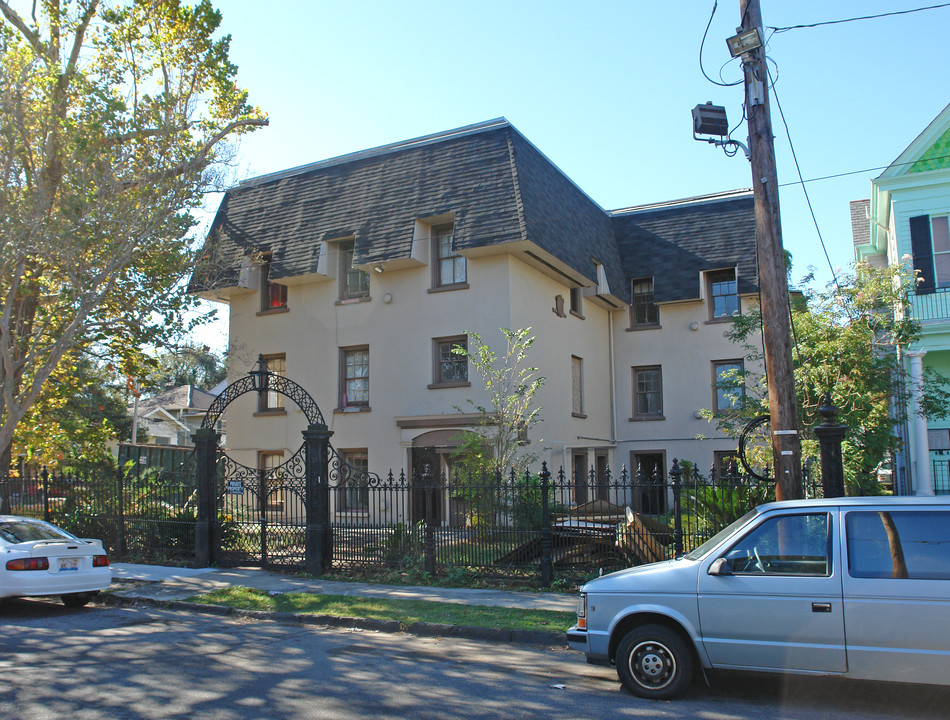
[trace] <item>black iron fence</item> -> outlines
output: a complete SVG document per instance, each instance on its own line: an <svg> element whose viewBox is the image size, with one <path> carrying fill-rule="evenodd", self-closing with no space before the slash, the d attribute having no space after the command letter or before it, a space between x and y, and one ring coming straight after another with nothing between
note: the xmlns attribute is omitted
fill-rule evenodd
<svg viewBox="0 0 950 720"><path fill-rule="evenodd" d="M187 563L195 556L195 491L193 467L186 464L173 471L150 468L134 465L123 470L113 469L91 472L26 471L0 480L0 512L40 518L54 523L78 536L99 538L114 559L141 562Z"/></svg>
<svg viewBox="0 0 950 720"><path fill-rule="evenodd" d="M669 558L692 549L757 505L774 499L774 484L733 473L704 475L689 465L685 470L675 463L670 472L593 472L579 477L560 471L494 476L377 475L338 464L330 475L329 500L333 569L380 569L425 571L434 575L463 573L518 579L548 585L555 578L578 578ZM137 467L89 475L37 472L0 481L1 511L47 519L77 534L101 538L116 560L188 564L195 562L195 529L198 518L194 466L189 462L172 471ZM303 514L293 510L300 493L267 493L263 500L255 496L246 508L224 489L218 499L220 561L267 562L267 556L255 556L263 533L271 533L284 567L303 564L305 536ZM821 495L821 486L806 476L805 496Z"/></svg>

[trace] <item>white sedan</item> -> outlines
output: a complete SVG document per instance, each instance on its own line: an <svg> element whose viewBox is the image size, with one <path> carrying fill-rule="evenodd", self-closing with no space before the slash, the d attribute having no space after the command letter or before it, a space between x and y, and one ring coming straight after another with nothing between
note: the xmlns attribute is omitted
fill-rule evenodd
<svg viewBox="0 0 950 720"><path fill-rule="evenodd" d="M109 560L100 540L79 538L50 523L27 517L0 515L0 598L32 596L59 596L67 607L81 607L94 598L99 591L108 587L112 578Z"/></svg>

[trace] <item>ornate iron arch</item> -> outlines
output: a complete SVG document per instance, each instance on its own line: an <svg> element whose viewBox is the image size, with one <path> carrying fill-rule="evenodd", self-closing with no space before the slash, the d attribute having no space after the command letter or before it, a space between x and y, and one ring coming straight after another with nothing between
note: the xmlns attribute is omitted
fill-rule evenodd
<svg viewBox="0 0 950 720"><path fill-rule="evenodd" d="M254 391L261 395L268 392L276 392L294 401L303 412L310 425L326 425L325 420L317 404L304 388L289 378L273 373L266 369L266 363L260 354L256 369L249 371L247 375L230 384L211 404L201 425L201 429L213 429L219 421L221 415L227 406L240 396Z"/></svg>

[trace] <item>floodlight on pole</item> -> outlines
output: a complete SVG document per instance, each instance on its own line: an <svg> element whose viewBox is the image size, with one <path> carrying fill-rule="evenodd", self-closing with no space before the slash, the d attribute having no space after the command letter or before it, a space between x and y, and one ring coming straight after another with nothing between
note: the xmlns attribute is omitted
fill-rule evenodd
<svg viewBox="0 0 950 720"><path fill-rule="evenodd" d="M759 29L754 27L746 30L739 29L739 32L726 40L730 53L733 58L740 57L763 46Z"/></svg>

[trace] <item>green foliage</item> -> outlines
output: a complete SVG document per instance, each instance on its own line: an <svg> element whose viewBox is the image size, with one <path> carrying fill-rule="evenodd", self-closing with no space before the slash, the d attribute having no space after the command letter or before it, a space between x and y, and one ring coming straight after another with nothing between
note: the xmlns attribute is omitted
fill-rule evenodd
<svg viewBox="0 0 950 720"><path fill-rule="evenodd" d="M401 522L397 522L388 529L382 544L369 550L379 553L383 563L399 570L404 570L421 567L423 559L424 545L424 530L423 523L409 524Z"/></svg>
<svg viewBox="0 0 950 720"><path fill-rule="evenodd" d="M913 276L859 264L852 274L839 276L837 285L821 290L810 288L792 304L795 376L801 418L803 458L819 459L818 443L809 430L822 421L818 411L827 392L840 410L837 420L850 428L842 449L845 478L849 494L879 494L875 470L897 449L899 425L906 420L904 403L891 401L914 389L897 351L920 338L921 326L910 317L908 295L913 286ZM720 429L736 436L749 418L767 411L767 390L764 377L747 372L747 398L740 412L717 418ZM745 345L749 366L763 366L759 341L760 315L754 310L734 319L729 337ZM950 393L946 390L948 380L934 372L928 374L922 386L925 414L931 418L945 417L950 411Z"/></svg>
<svg viewBox="0 0 950 720"><path fill-rule="evenodd" d="M468 331L468 349L458 346L452 349L455 354L464 355L482 379L489 403L481 404L469 399L468 405L482 415L483 419L476 436L468 435L455 455L455 462L468 472L503 474L513 470L519 475L536 460L536 454L526 452L524 448L530 429L540 421L540 406L534 407L535 396L546 380L538 374L538 368L526 365L528 353L535 339L531 334L531 328L512 330L501 328L506 341L505 353L501 358L476 332Z"/></svg>
<svg viewBox="0 0 950 720"><path fill-rule="evenodd" d="M139 377L145 361L144 346L168 346L191 327L183 318L198 302L184 291L196 259L189 233L195 222L191 211L201 205L205 192L220 185L219 170L230 157L224 140L268 123L261 112L247 103L247 93L235 85L236 68L228 59L230 36L217 36L221 17L206 0L190 7L177 0L128 0L124 4L44 1L34 3L29 17L4 2L0 21L0 303L5 310L0 316L0 454L9 449L17 426L43 392L50 377L86 352L109 360L123 376Z"/></svg>
<svg viewBox="0 0 950 720"><path fill-rule="evenodd" d="M205 346L199 346L192 343L185 343L162 352L157 358L155 365L147 374L141 384L142 392L159 393L170 387L191 385L205 390L209 390L226 378L225 360Z"/></svg>
<svg viewBox="0 0 950 720"><path fill-rule="evenodd" d="M117 438L127 438L130 432L131 420L127 412L123 389L117 385L118 378L110 368L82 355L75 358L68 354L66 362L57 367L43 387L43 392L17 427L14 444L14 456L21 456L28 462L41 462L51 469L67 464L82 471L94 470L109 463L111 456L107 444Z"/></svg>
<svg viewBox="0 0 950 720"><path fill-rule="evenodd" d="M701 528L711 535L733 522L757 506L775 499L775 484L762 482L749 484L741 483L719 485L693 486L687 494L688 508Z"/></svg>

